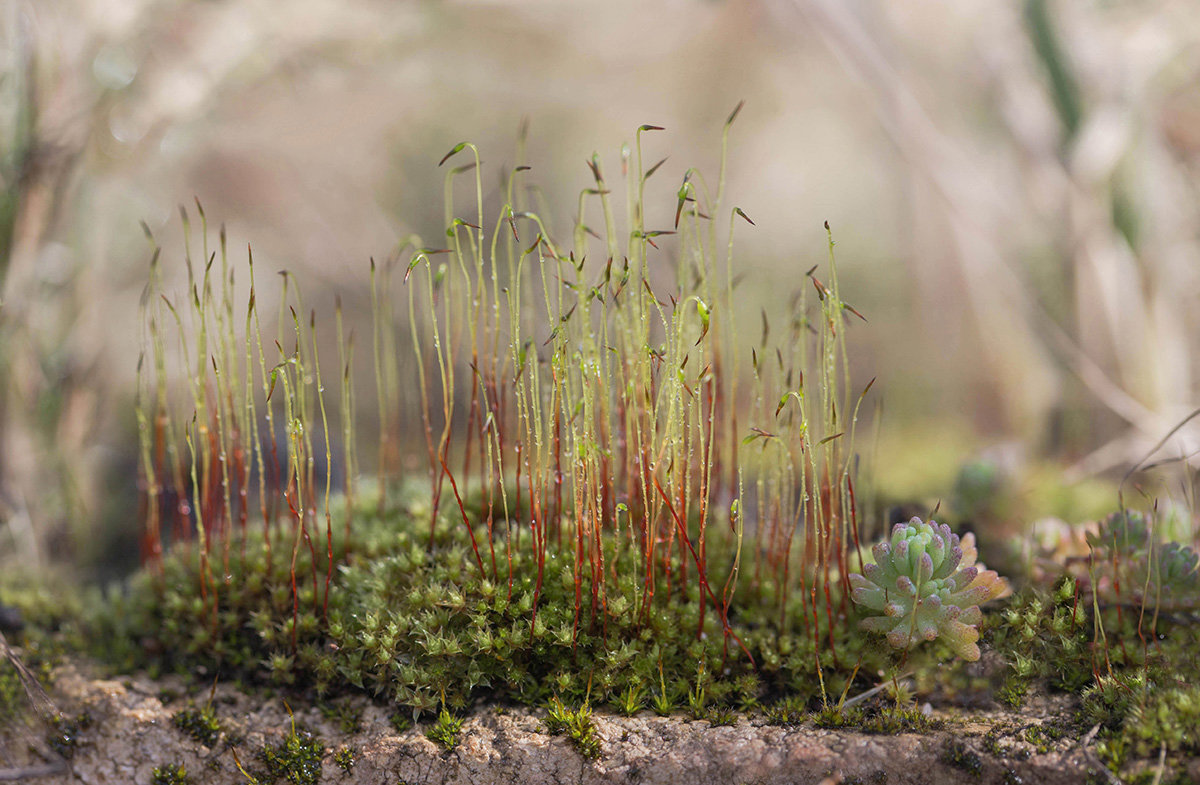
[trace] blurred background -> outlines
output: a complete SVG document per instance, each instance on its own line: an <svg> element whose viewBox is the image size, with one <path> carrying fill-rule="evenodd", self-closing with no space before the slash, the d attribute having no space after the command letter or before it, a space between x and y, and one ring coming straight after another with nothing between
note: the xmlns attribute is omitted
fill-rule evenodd
<svg viewBox="0 0 1200 785"><path fill-rule="evenodd" d="M163 246L168 278L183 274L179 205L203 204L211 224L226 223L235 261L250 242L261 269L295 271L313 305L329 309L337 292L364 336L370 331L368 259L385 257L412 231L432 239L442 233L440 156L462 139L480 146L491 203L526 119L530 161L558 232L568 237L579 189L590 186L586 161L596 150L614 171L621 146L643 122L668 129L645 139L648 162L670 155L659 176L663 224L670 223L679 179L690 165L716 176L722 122L744 98L730 147L730 199L757 222L738 234L744 324L757 326L760 309L786 322L790 293L826 254L824 220L833 227L845 296L870 322L852 326L854 374L864 383L873 376L878 435L866 440L879 492L904 501L964 495L1049 463L1056 492L1117 478L1138 462L1175 459L1186 481L1199 439L1191 421L1172 433L1196 406L1200 329L1200 16L1191 0L1023 0L1009 3L837 0L666 0L439 2L357 0L6 0L0 13L0 564L72 562L88 575L137 562L137 444L133 402L143 330L137 311L151 255L140 220ZM1053 513L1030 500L1016 517Z"/></svg>

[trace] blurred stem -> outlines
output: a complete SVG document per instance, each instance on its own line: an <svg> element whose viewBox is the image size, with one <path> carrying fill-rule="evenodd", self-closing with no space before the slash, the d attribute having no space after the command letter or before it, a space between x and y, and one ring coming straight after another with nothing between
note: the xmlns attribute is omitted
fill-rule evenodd
<svg viewBox="0 0 1200 785"><path fill-rule="evenodd" d="M80 270L73 267L64 279L47 285L38 273L41 254L56 229L87 136L63 133L52 147L39 109L42 96L31 11L27 4L15 3L5 6L2 33L9 46L9 59L0 65L0 87L7 112L0 114L0 289L0 519L7 523L21 557L40 561L40 553L52 543L73 545L71 520L86 520L78 514L90 491L86 476L87 446L94 422L95 392L87 387L86 372L70 348L80 311Z"/></svg>
<svg viewBox="0 0 1200 785"><path fill-rule="evenodd" d="M12 108L11 121L0 131L3 135L3 146L0 150L0 292L4 292L4 285L9 268L22 187L31 172L34 156L33 142L36 116L33 46L15 4L9 7L9 17L4 23L13 42L9 61L0 66L0 86L4 103Z"/></svg>
<svg viewBox="0 0 1200 785"><path fill-rule="evenodd" d="M1071 70L1052 19L1047 0L1027 0L1025 6L1025 18L1031 43L1049 78L1053 100L1064 130L1062 143L1065 148L1073 139L1081 126L1083 113L1079 88Z"/></svg>

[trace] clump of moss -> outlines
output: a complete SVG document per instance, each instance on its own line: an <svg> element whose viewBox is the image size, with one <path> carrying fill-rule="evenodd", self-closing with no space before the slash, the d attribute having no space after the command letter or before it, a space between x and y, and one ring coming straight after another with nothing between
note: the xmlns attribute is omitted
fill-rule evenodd
<svg viewBox="0 0 1200 785"><path fill-rule="evenodd" d="M764 708L764 718L768 725L790 726L799 725L809 716L802 700L795 696L789 696L769 705Z"/></svg>
<svg viewBox="0 0 1200 785"><path fill-rule="evenodd" d="M903 733L925 733L940 727L940 723L931 719L914 706L904 706L888 703L869 705L865 708L836 705L825 706L811 716L816 727L831 729L851 729L870 734L893 735Z"/></svg>
<svg viewBox="0 0 1200 785"><path fill-rule="evenodd" d="M839 705L826 705L812 715L812 720L817 727L825 729L838 729L850 727L858 727L862 722L863 717L862 710L857 707L846 707Z"/></svg>
<svg viewBox="0 0 1200 785"><path fill-rule="evenodd" d="M304 729L298 729L293 721L292 726L282 742L275 744L266 744L260 749L258 757L265 767L267 782L275 782L281 779L292 785L316 785L321 779L324 750L320 740Z"/></svg>
<svg viewBox="0 0 1200 785"><path fill-rule="evenodd" d="M360 731L362 720L362 707L348 699L319 703L319 709L325 718L337 723L338 727L344 733L351 734Z"/></svg>
<svg viewBox="0 0 1200 785"><path fill-rule="evenodd" d="M708 708L704 717L713 727L731 726L736 725L739 717L738 713L731 707L719 705L715 705Z"/></svg>
<svg viewBox="0 0 1200 785"><path fill-rule="evenodd" d="M0 657L0 717L4 718L3 722L7 723L24 715L28 702L24 683L17 669L5 658Z"/></svg>
<svg viewBox="0 0 1200 785"><path fill-rule="evenodd" d="M166 765L155 767L152 773L152 785L188 785L189 781L185 767L181 764L166 764Z"/></svg>
<svg viewBox="0 0 1200 785"><path fill-rule="evenodd" d="M1031 588L1014 598L994 625L994 645L1009 664L1009 673L996 695L1002 702L1014 707L1019 707L1032 682L1044 683L1052 689L1077 692L1093 680L1092 641L1093 630L1085 610L1089 598L1079 596L1077 583L1069 577L1059 579L1049 592Z"/></svg>
<svg viewBox="0 0 1200 785"><path fill-rule="evenodd" d="M50 730L45 739L48 747L63 758L69 760L74 756L81 743L80 734L91 726L93 720L89 713L85 712L78 715L72 716L57 715L50 719Z"/></svg>
<svg viewBox="0 0 1200 785"><path fill-rule="evenodd" d="M9 646L38 686L27 684L14 664L6 657L0 655L0 726L23 719L31 707L27 689L48 688L52 683L55 669L67 652L80 650L83 644L78 621L82 616L82 598L65 582L57 595L47 589L48 581L34 579L15 570L5 570L0 577L0 607L5 617L0 627Z"/></svg>
<svg viewBox="0 0 1200 785"><path fill-rule="evenodd" d="M350 774L355 763L355 755L353 750L348 747L343 747L334 755L334 761L346 774Z"/></svg>
<svg viewBox="0 0 1200 785"><path fill-rule="evenodd" d="M1064 737L1063 729L1053 724L1042 724L1027 725L1021 732L1019 737L1023 741L1031 745L1037 754L1046 754L1052 750L1058 741Z"/></svg>
<svg viewBox="0 0 1200 785"><path fill-rule="evenodd" d="M396 733L402 733L408 730L412 727L412 721L410 717L405 715L403 712L397 711L389 715L389 723Z"/></svg>
<svg viewBox="0 0 1200 785"><path fill-rule="evenodd" d="M1136 759L1157 756L1161 751L1172 759L1200 752L1200 685L1194 680L1198 674L1166 672L1158 667L1145 671L1104 676L1085 692L1080 718L1083 724L1096 723L1102 728L1096 750L1112 768L1119 771L1126 763Z"/></svg>
<svg viewBox="0 0 1200 785"><path fill-rule="evenodd" d="M597 760L601 754L601 744L590 707L585 704L573 709L568 707L555 695L549 703L547 716L543 721L548 732L553 735L566 735L583 757L589 760Z"/></svg>
<svg viewBox="0 0 1200 785"><path fill-rule="evenodd" d="M749 351L735 329L733 231L754 221L724 199L726 143L740 104L722 127L721 172L711 189L698 170L687 170L665 200L675 214L671 228L647 226L646 183L667 159L645 168L641 152L658 126L642 125L621 156L622 189L604 178L599 154L589 161L594 186L581 194L573 236L556 240L519 185L525 165L505 173L504 201L491 220L480 197L466 214L455 201L456 177L469 173L482 195L479 150L465 141L447 152L444 227L435 246L414 237L398 250L412 351L407 358L396 343L396 288L389 264L370 268L380 477L370 500L355 483L353 353L337 317L339 372L324 377L341 379L338 445L317 351L317 315L301 302L298 283L285 274L275 339L263 336L250 257L244 333L225 233L211 253L203 209L197 239L183 210L186 261L196 238L208 263L201 278L190 263L185 295L165 290L156 246L143 308L148 345L139 378L137 410L146 505L147 570L97 616L96 639L121 642L105 653L123 667L166 668L312 689L321 697L358 689L423 715L462 710L484 695L539 706L555 694L569 702L621 703L634 712L645 697L662 713L687 705L699 717L712 705L753 706L762 698L853 680L845 663L878 664L879 657L852 632L846 584L859 534L854 494L853 428L844 432L850 398L846 324L863 315L842 299L828 225L829 273L812 266L799 286L785 332ZM410 408L423 424L430 464L419 495L400 481L399 438L405 427L393 414ZM190 373L190 400L180 409L168 370L176 344ZM340 461L349 479L340 498L315 468L323 448L326 467ZM669 252L679 260L673 283L649 274ZM593 231L583 219L598 207L606 218ZM699 671L720 676L701 685L689 679ZM406 396L399 377L415 377Z"/></svg>
<svg viewBox="0 0 1200 785"><path fill-rule="evenodd" d="M447 709L443 707L432 725L426 732L425 736L448 752L453 750L459 742L459 736L465 719L453 715Z"/></svg>
<svg viewBox="0 0 1200 785"><path fill-rule="evenodd" d="M942 760L946 763L962 770L975 779L982 777L983 763L980 755L963 742L956 740L950 740L946 745L942 754Z"/></svg>
<svg viewBox="0 0 1200 785"><path fill-rule="evenodd" d="M1145 581L1162 574L1184 582L1194 579L1170 572L1192 556L1179 547L1153 545L1144 517L1130 513L1109 517L1092 541L1094 575L1087 576L1085 585L1071 576L1061 577L1048 592L1032 587L1016 597L991 625L998 653L1009 663L1009 675L996 697L1005 702L1019 705L1026 691L1041 686L1082 695L1082 706L1069 729L1057 724L1029 727L1017 732L1016 739L1038 754L1052 749L1068 730L1081 735L1097 727L1096 753L1113 772L1134 777L1142 769L1137 762L1164 756L1166 782L1184 757L1200 751L1200 669L1192 653L1200 646L1200 631L1189 616L1137 601L1132 605L1120 599L1119 583L1112 576L1140 572ZM1140 553L1152 561L1155 546L1177 560L1157 572L1130 562L1131 554Z"/></svg>
<svg viewBox="0 0 1200 785"><path fill-rule="evenodd" d="M643 683L635 681L627 684L617 697L612 699L611 703L618 712L626 716L633 716L643 709L646 703L646 688Z"/></svg>
<svg viewBox="0 0 1200 785"><path fill-rule="evenodd" d="M871 646L848 625L833 625L833 650L826 633L820 657L814 656L814 638L792 624L804 614L802 597L790 597L781 611L768 600L775 589L766 581L743 588L730 604L746 653L723 632L718 616L704 606L695 583L675 587L671 603L648 602L635 582L626 593L610 593L603 610L576 618L574 551L547 542L536 620L531 613L538 585L539 560L514 548L509 584L507 563L481 573L471 557L470 534L443 518L430 544L428 529L419 522L425 503L417 493L396 494L397 508L381 516L369 500L356 509L356 535L340 554L347 561L331 582L328 609L312 607L323 594L301 585L299 610L292 608L289 566L285 559L268 559L262 535L248 531L244 545L230 551L231 574L245 576L225 588L226 610L215 617L199 603L200 575L195 549L181 547L163 559L161 585L148 575L137 577L127 594L111 597L91 614L95 637L143 642L117 651L117 667L161 667L191 674L202 668L224 680L311 685L317 693L335 696L351 688L379 695L417 716L437 713L442 700L455 712L484 696L543 706L555 693L568 703L607 703L631 714L647 706L667 715L688 704L689 693L701 718L711 705L754 707L762 697L812 692L817 684L817 663L821 658L825 682L839 691L850 675L832 662L863 662L863 670L885 668L889 655ZM333 719L352 723L354 711L336 697L324 707ZM636 572L637 554L625 550L613 559L612 569ZM711 561L733 558L715 543L708 547ZM584 574L580 592L587 597L594 588ZM488 542L485 525L474 531L480 543ZM301 547L297 563L313 558Z"/></svg>
<svg viewBox="0 0 1200 785"><path fill-rule="evenodd" d="M198 709L193 707L181 710L175 713L172 718L174 725L198 743L210 748L214 747L220 736L222 729L214 708L210 703Z"/></svg>

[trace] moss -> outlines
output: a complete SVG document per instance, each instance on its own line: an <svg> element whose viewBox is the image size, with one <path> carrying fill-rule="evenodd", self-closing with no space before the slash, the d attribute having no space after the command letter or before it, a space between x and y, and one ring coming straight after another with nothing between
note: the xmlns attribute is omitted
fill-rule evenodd
<svg viewBox="0 0 1200 785"><path fill-rule="evenodd" d="M880 708L876 711L867 713L861 726L861 730L866 733L895 735L901 733L924 733L942 727L940 722L932 720L915 707L903 708L892 704Z"/></svg>
<svg viewBox="0 0 1200 785"><path fill-rule="evenodd" d="M412 720L409 716L405 716L404 712L394 712L389 715L389 723L396 733L402 733L408 730L412 727Z"/></svg>
<svg viewBox="0 0 1200 785"><path fill-rule="evenodd" d="M848 401L844 312L834 265L826 286L808 271L820 304L803 285L790 333L770 364L752 354L754 403L739 421L733 408L695 408L727 397L742 369L720 360L735 337L723 311L735 303L732 284L706 278L717 264L714 232L696 230L717 213L688 171L677 195L676 228L681 265L667 305L643 274L660 231L643 227L643 171L640 127L636 161L623 157L632 227L605 226L611 257L624 245L634 260L584 274L589 230L580 223L573 246L553 243L541 219L509 196L490 244L485 229L455 217L453 178L480 162L448 170L446 248L416 250L405 273L418 369L420 408L426 430L445 426L439 450L430 449L432 488L389 481L400 423L379 422L381 478L374 491L320 504L313 477L313 437L327 424L314 325L295 294L283 299L277 347L297 347L269 372L261 346L260 369L235 390L218 365L226 346L246 346L248 367L262 337L238 336L224 252L212 292L192 287L198 346L221 345L212 358L201 356L191 406L173 414L166 394L171 299L157 297L157 267L147 293L151 359L142 400L162 402L139 412L147 487L170 491L148 501L147 543L165 548L164 558L83 613L93 650L119 668L191 674L314 693L345 731L360 724L345 695L369 693L411 717L434 716L427 735L448 750L457 743L463 711L481 699L585 707L564 715L562 731L590 704L728 720L733 707L768 705L768 722L798 722L806 699L858 693L895 665L892 655L857 631L855 609L843 586L849 538L813 530L814 523L854 517L854 447L835 406L810 419L805 401ZM998 698L1016 706L1028 689L1099 690L1084 706L1105 729L1100 740L1124 760L1164 746L1182 754L1196 745L1178 716L1193 718L1197 696L1165 665L1186 656L1187 646L1155 640L1170 620L1146 629L1118 607L1092 614L1091 594L1067 578L1049 590L1029 589L983 620L982 641L1010 666ZM372 269L379 418L400 407L399 372L387 275ZM974 660L976 612L957 617L939 610L941 645L914 647L904 667L958 687L971 681L960 667L943 668L949 639ZM818 726L888 733L929 730L928 720L896 695L896 704L820 710ZM1004 514L992 503L1004 479L983 465L963 475L956 496L963 511L983 518ZM281 456L242 429L257 421L258 384L288 432ZM1162 588L1193 583L1194 553L1164 546L1159 580ZM538 287L519 274L533 252L558 262L528 306L518 293ZM353 477L351 364L343 355L343 376L344 464ZM259 480L264 525L231 525L255 512L234 495ZM176 457L188 446L191 480L166 476L161 453ZM754 521L742 520L743 472L754 488ZM294 729L275 759L294 758L305 748ZM596 157L590 164L606 217L609 192ZM187 503L208 538L188 535ZM825 516L808 514L806 499L829 501ZM0 701L15 701L12 683L0 676ZM264 477L283 458L292 478ZM795 445L807 445L807 467L796 466ZM623 384L592 384L613 371ZM259 323L252 296L246 322ZM541 232L520 239L532 220ZM446 159L474 147L462 142ZM211 568L221 547L220 577ZM1144 672L1146 685L1125 681ZM210 442L191 441L204 428Z"/></svg>
<svg viewBox="0 0 1200 785"><path fill-rule="evenodd" d="M189 674L202 667L226 680L311 685L319 692L358 690L377 693L418 715L435 713L444 694L447 706L458 711L484 695L527 705L543 703L555 692L568 702L583 703L591 683L591 699L633 714L646 705L663 714L674 713L690 694L699 717L710 702L755 706L762 694L811 693L817 682L812 638L781 628L779 615L760 605L770 587L748 587L735 626L755 664L724 634L710 606L704 618L704 636L700 639L700 592L693 586L677 592L671 603L641 611L630 596L609 597L606 613L592 617L586 609L576 625L572 550L547 549L542 586L536 623L531 624L538 565L532 557L514 551L511 594L504 565L497 576L479 573L471 559L469 537L461 526L438 532L431 551L413 513L402 510L380 518L363 509L358 538L347 551L353 555L332 586L327 616L311 610L318 599L309 586L300 588L300 609L293 620L288 563L282 558L267 562L261 537L248 533L245 552L232 551L230 573L264 570L256 580L230 586L224 596L229 609L213 620L198 601L200 579L194 557L182 548L165 560L162 584L139 577L125 596L112 598L93 615L96 637L144 639L147 646L118 652L118 668L159 666ZM839 661L883 667L887 655L865 646L851 629L834 628ZM353 723L352 712L335 698L324 709L333 718ZM823 675L832 684L843 684L849 676L826 664ZM619 556L615 569L637 570L634 553ZM697 661L705 674L723 673L697 687ZM800 598L789 604L788 619L800 615ZM312 559L301 549L298 562ZM722 557L715 545L709 558Z"/></svg>
<svg viewBox="0 0 1200 785"><path fill-rule="evenodd" d="M318 707L322 715L327 719L335 722L343 733L350 734L358 732L361 728L362 720L362 710L361 706L347 699L319 703Z"/></svg>
<svg viewBox="0 0 1200 785"><path fill-rule="evenodd" d="M353 750L348 747L343 747L334 755L334 761L346 774L350 774L355 763L355 755Z"/></svg>
<svg viewBox="0 0 1200 785"><path fill-rule="evenodd" d="M996 697L998 701L1004 705L1014 709L1019 709L1023 704L1029 689L1029 681L1013 676L1009 676L997 692Z"/></svg>
<svg viewBox="0 0 1200 785"><path fill-rule="evenodd" d="M832 705L824 708L814 714L812 718L817 727L829 729L852 729L863 733L891 735L902 733L924 733L941 727L940 722L931 720L918 709L914 707L903 707L890 704L873 704L864 709L856 706L847 708Z"/></svg>
<svg viewBox="0 0 1200 785"><path fill-rule="evenodd" d="M163 547L164 557L96 610L92 637L118 667L194 671L338 696L350 691L369 693L420 716L461 711L482 697L539 706L556 694L569 703L616 704L632 714L645 702L662 714L684 707L703 718L711 705L754 707L759 701L854 680L851 663L875 673L886 659L855 633L853 611L838 582L817 593L796 592L802 558L845 564L849 538L814 537L817 517L805 515L804 532L762 539L761 531L797 528L791 512L823 474L831 515L844 521L854 508L853 430L844 433L836 409L809 410L807 400L842 400L848 374L845 322L863 316L842 299L829 236L830 267L801 281L776 368L755 367L745 384L756 402L740 424L733 407L703 405L727 398L752 363L723 361L735 344L733 274L719 272L732 240L720 215L752 222L739 207L717 204L695 169L665 199L676 207L672 230L645 227L645 182L659 167L641 168L642 136L658 127L640 126L635 147L622 154L629 226L616 221L599 157L590 161L595 186L580 196L601 201L612 264L589 270L587 226L560 243L524 202L525 187L510 189L495 219L454 217L455 175L481 178L477 148L459 143L442 159L474 157L476 162L447 168L445 250L414 240L404 275L416 367L425 368L408 398L398 385L405 356L395 346L391 263L371 273L381 478L371 490L348 483L341 501L314 485L315 440L354 477L352 364L338 324L341 372L323 378L342 378L342 444L331 444L316 336L317 317L299 302L299 287L285 289L277 340L263 337L254 298L250 296L245 329L225 314L242 309L222 240L210 290L194 286L190 304L164 291L156 254L146 300L147 353L138 422L147 500L147 544ZM399 410L409 408L413 419L446 427L421 488L398 482ZM190 405L176 407L167 372L175 345L223 347L195 368ZM676 282L660 284L644 274L661 250L654 238L676 234L680 264ZM265 447L254 420L283 415L288 439ZM782 447L812 441L808 471ZM245 378L236 379L223 365L245 346ZM547 277L527 257L535 252L564 268ZM766 518L744 522L740 509L751 494ZM738 452L748 422L761 445ZM195 324L198 334L177 342L173 325ZM249 496L262 496L262 527L256 519ZM723 152L737 109L722 128Z"/></svg>
<svg viewBox="0 0 1200 785"><path fill-rule="evenodd" d="M193 707L176 712L171 719L176 727L188 735L196 742L210 748L214 747L220 736L222 728L213 706L209 704L198 709Z"/></svg>
<svg viewBox="0 0 1200 785"><path fill-rule="evenodd" d="M5 613L6 641L27 671L43 689L52 686L55 669L67 653L80 650L83 644L78 621L83 614L81 597L68 581L59 581L57 593L52 593L47 587L52 584L44 577L25 575L15 569L6 569L0 577L0 607ZM30 707L26 685L16 668L7 657L0 656L0 727L25 717Z"/></svg>
<svg viewBox="0 0 1200 785"><path fill-rule="evenodd" d="M1162 748L1171 755L1200 753L1200 685L1186 681L1187 674L1177 673L1167 674L1156 669L1148 674L1134 674L1105 677L1085 693L1081 717L1083 721L1100 723L1104 731L1097 748L1102 757L1119 770L1130 757L1145 758L1157 755Z"/></svg>
<svg viewBox="0 0 1200 785"><path fill-rule="evenodd" d="M812 715L812 720L817 727L826 729L857 728L863 723L863 711L855 707L846 708L831 705L824 707Z"/></svg>
<svg viewBox="0 0 1200 785"><path fill-rule="evenodd" d="M738 720L738 713L732 708L725 706L711 706L707 711L704 717L713 727L728 726L736 725Z"/></svg>
<svg viewBox="0 0 1200 785"><path fill-rule="evenodd" d="M5 718L3 722L9 722L23 715L26 709L27 701L24 685L16 668L6 659L0 658L0 717Z"/></svg>
<svg viewBox="0 0 1200 785"><path fill-rule="evenodd" d="M185 768L182 764L167 764L153 769L152 776L152 785L187 785L189 782Z"/></svg>
<svg viewBox="0 0 1200 785"><path fill-rule="evenodd" d="M459 742L459 736L465 719L456 717L443 707L433 724L426 732L425 736L448 752L453 750Z"/></svg>
<svg viewBox="0 0 1200 785"><path fill-rule="evenodd" d="M593 718L592 710L585 704L573 709L567 707L561 700L554 696L549 703L546 717L543 721L547 731L552 735L566 735L583 757L589 760L599 759L601 752L601 744Z"/></svg>
<svg viewBox="0 0 1200 785"><path fill-rule="evenodd" d="M943 749L942 760L946 763L965 772L973 778L982 778L983 764L981 756L963 742L956 740L950 740Z"/></svg>
<svg viewBox="0 0 1200 785"><path fill-rule="evenodd" d="M1091 640L1093 630L1086 613L1088 598L1079 596L1079 585L1071 578L1062 578L1048 591L1030 589L1013 598L1001 614L991 620L994 645L1009 664L1009 673L997 695L1001 702L1014 707L1020 707L1032 681L1043 682L1052 689L1077 692L1092 681L1093 675Z"/></svg>
<svg viewBox="0 0 1200 785"><path fill-rule="evenodd" d="M634 682L626 685L620 695L611 701L614 708L620 713L626 716L632 716L640 711L645 707L646 699L646 693L645 684Z"/></svg>
<svg viewBox="0 0 1200 785"><path fill-rule="evenodd" d="M93 720L89 713L84 712L74 716L56 716L50 719L50 729L45 738L47 744L52 750L63 758L69 760L74 756L81 743L80 734L91 726Z"/></svg>
<svg viewBox="0 0 1200 785"><path fill-rule="evenodd" d="M1037 754L1046 754L1051 751L1057 742L1064 737L1064 731L1060 728L1050 724L1037 724L1026 727L1020 734L1021 739L1032 746Z"/></svg>
<svg viewBox="0 0 1200 785"><path fill-rule="evenodd" d="M799 725L807 718L808 714L802 701L796 695L782 699L764 708L764 718L768 725L790 726Z"/></svg>
<svg viewBox="0 0 1200 785"><path fill-rule="evenodd" d="M267 783L282 780L291 785L315 785L320 781L322 770L323 747L320 741L306 730L297 728L293 720L293 725L281 743L264 745L259 752L259 758L265 767L265 775Z"/></svg>

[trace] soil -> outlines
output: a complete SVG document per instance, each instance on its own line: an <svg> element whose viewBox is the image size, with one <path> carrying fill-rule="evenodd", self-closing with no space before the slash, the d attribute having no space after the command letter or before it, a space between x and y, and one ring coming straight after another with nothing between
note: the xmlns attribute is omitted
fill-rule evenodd
<svg viewBox="0 0 1200 785"><path fill-rule="evenodd" d="M457 748L447 752L425 737L425 722L396 733L385 709L361 697L346 707L359 728L352 732L314 707L294 707L295 726L312 732L324 749L320 782L374 785L459 785L493 783L651 784L704 785L875 783L881 785L938 785L942 783L1046 783L1117 782L1098 762L1089 737L1038 738L1038 748L1028 742L1029 728L1054 727L1073 710L1070 698L1032 700L1020 713L998 709L932 712L945 726L927 734L871 735L843 730L822 730L809 722L791 727L768 725L760 715L741 716L732 727L644 713L630 718L598 713L595 720L602 747L598 760L586 760L566 737L547 734L540 711L500 706L479 707L466 719ZM209 694L193 695L178 677L154 681L143 675L113 680L93 677L84 663L62 666L54 681L52 696L68 725L9 728L0 755L0 780L56 785L70 783L155 785L155 768L182 764L191 783L226 785L250 782L237 763L252 774L264 771L257 751L282 741L294 726L283 697L242 692L221 684L211 694L223 732L209 748L177 728L172 718L180 710L207 702ZM352 769L345 771L333 759L345 747L354 758ZM1191 761L1189 773L1200 780L1200 761ZM49 744L70 756L64 760Z"/></svg>

